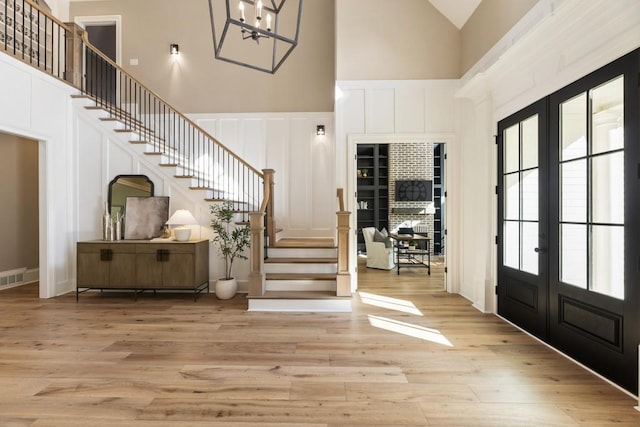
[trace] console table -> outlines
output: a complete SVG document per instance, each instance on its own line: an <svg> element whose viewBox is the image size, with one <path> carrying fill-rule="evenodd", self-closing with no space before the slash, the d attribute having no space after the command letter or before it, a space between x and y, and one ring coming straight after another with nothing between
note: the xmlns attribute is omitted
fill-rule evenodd
<svg viewBox="0 0 640 427"><path fill-rule="evenodd" d="M398 276L400 273L400 268L406 268L419 267L426 268L429 276L431 274L430 261L430 238L417 234L398 234L390 233L390 238L394 240L394 244L395 262ZM415 249L411 249L404 244L414 240L419 245Z"/></svg>
<svg viewBox="0 0 640 427"><path fill-rule="evenodd" d="M169 241L137 240L77 242L77 262L76 297L78 301L79 294L90 289L106 289L133 290L135 295L146 290L194 290L194 301L198 294L206 289L209 293L209 240L181 242Z"/></svg>

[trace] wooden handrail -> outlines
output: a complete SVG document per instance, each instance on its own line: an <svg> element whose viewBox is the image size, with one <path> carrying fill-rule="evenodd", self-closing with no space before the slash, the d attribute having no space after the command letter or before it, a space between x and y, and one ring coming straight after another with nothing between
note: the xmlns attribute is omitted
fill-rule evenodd
<svg viewBox="0 0 640 427"><path fill-rule="evenodd" d="M134 78L126 71L116 63L89 42L87 33L85 32L82 37L83 42L93 53L97 55L108 64L118 70L129 78L150 94L166 105L169 109L178 115L190 125L205 135L227 152L246 167L262 178L264 178L263 173L246 162L231 150L210 134L194 122L180 112L155 92Z"/></svg>
<svg viewBox="0 0 640 427"><path fill-rule="evenodd" d="M344 203L344 189L342 188L338 188L337 191L337 196L339 204L339 209L340 211L344 211L345 210Z"/></svg>

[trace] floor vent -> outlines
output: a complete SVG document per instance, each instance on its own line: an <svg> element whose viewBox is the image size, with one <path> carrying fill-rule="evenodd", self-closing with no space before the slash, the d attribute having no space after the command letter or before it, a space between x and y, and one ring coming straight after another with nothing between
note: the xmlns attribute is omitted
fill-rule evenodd
<svg viewBox="0 0 640 427"><path fill-rule="evenodd" d="M0 289L16 286L22 284L24 281L24 276L27 268L22 268L0 272Z"/></svg>

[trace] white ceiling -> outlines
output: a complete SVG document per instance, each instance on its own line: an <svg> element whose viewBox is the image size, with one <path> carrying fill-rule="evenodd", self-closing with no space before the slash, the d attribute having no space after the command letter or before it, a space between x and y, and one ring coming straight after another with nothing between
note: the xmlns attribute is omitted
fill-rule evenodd
<svg viewBox="0 0 640 427"><path fill-rule="evenodd" d="M446 17L459 29L461 29L480 3L482 0L428 0L436 9Z"/></svg>

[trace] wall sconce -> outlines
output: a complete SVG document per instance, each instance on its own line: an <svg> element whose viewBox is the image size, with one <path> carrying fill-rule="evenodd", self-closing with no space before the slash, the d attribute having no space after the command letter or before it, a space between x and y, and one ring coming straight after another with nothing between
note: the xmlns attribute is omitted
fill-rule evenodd
<svg viewBox="0 0 640 427"><path fill-rule="evenodd" d="M317 129L316 134L319 136L324 136L325 134L325 126L323 125L317 125Z"/></svg>
<svg viewBox="0 0 640 427"><path fill-rule="evenodd" d="M177 44L170 44L170 53L171 55L175 55L179 54L179 45Z"/></svg>

